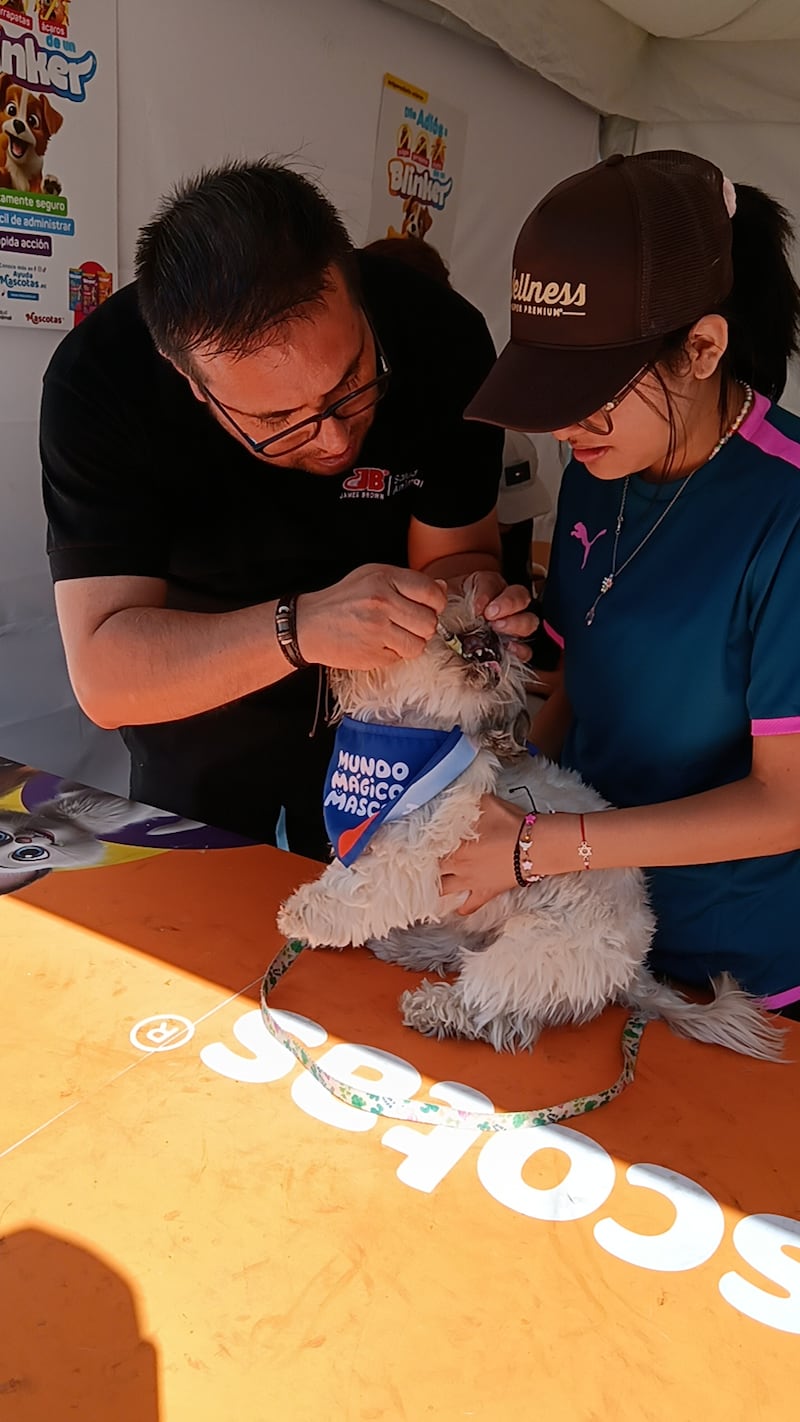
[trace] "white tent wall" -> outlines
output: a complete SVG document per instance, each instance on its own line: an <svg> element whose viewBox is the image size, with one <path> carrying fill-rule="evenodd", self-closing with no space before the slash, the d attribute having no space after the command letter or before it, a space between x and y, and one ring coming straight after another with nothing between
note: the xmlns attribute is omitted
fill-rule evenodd
<svg viewBox="0 0 800 1422"><path fill-rule="evenodd" d="M792 254L796 278L800 279L800 125L785 123L711 122L632 123L608 119L602 126L601 148L605 154L615 151L636 152L668 148L675 148L700 154L717 164L733 182L742 182L757 186L777 199L788 211L799 235ZM800 414L800 367L794 361L781 403Z"/></svg>
<svg viewBox="0 0 800 1422"><path fill-rule="evenodd" d="M490 40L518 61L603 113L620 113L646 123L681 121L705 122L800 123L800 8L795 0L384 0L389 3Z"/></svg>
<svg viewBox="0 0 800 1422"><path fill-rule="evenodd" d="M357 243L365 239L370 203L373 156L383 72L398 74L468 114L466 159L452 259L453 282L484 311L498 343L507 338L507 295L513 237L525 214L541 194L563 175L594 160L598 144L596 113L527 70L513 68L501 53L369 0L230 0L222 7L217 0L142 0L119 7L119 197L121 282L131 279L136 229L151 215L160 195L180 176L233 155L286 154L308 175L319 180L342 212ZM128 774L119 738L90 726L73 701L61 652L44 552L36 431L41 376L56 342L43 333L0 330L0 446L3 452L0 486L0 753L114 790L124 790Z"/></svg>

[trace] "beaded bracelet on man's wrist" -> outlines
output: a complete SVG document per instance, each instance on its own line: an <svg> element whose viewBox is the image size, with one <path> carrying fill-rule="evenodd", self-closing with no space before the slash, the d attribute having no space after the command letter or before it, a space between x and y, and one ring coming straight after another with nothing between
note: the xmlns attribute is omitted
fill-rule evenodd
<svg viewBox="0 0 800 1422"><path fill-rule="evenodd" d="M303 669L311 665L302 657L297 640L296 618L298 593L294 593L287 597L282 597L277 600L275 615L275 628L278 644L286 659L294 669Z"/></svg>

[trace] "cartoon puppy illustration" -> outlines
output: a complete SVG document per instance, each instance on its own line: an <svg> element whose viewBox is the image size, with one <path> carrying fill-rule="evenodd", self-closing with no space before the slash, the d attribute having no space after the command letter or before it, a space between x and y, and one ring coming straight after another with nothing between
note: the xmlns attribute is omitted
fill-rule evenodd
<svg viewBox="0 0 800 1422"><path fill-rule="evenodd" d="M445 166L446 144L444 140L441 136L437 136L434 140L431 153L431 167L438 170L443 170Z"/></svg>
<svg viewBox="0 0 800 1422"><path fill-rule="evenodd" d="M37 0L37 10L41 24L48 23L55 26L66 28L68 21L68 0Z"/></svg>
<svg viewBox="0 0 800 1422"><path fill-rule="evenodd" d="M407 123L403 123L398 130L397 147L397 153L401 156L406 156L410 155L411 149L411 132Z"/></svg>
<svg viewBox="0 0 800 1422"><path fill-rule="evenodd" d="M427 207L417 198L408 197L403 202L403 221L399 232L391 225L387 231L387 238L391 239L406 238L415 238L419 240L424 240L433 223L433 219Z"/></svg>
<svg viewBox="0 0 800 1422"><path fill-rule="evenodd" d="M46 95L28 90L15 81L11 75L2 73L0 77L0 187L19 191L59 193L62 189L57 178L43 176L44 158L50 139L62 127L63 117L52 105Z"/></svg>
<svg viewBox="0 0 800 1422"><path fill-rule="evenodd" d="M405 237L413 237L424 240L433 223L433 219L428 208L417 198L407 197L403 204L403 222L401 228L401 235Z"/></svg>

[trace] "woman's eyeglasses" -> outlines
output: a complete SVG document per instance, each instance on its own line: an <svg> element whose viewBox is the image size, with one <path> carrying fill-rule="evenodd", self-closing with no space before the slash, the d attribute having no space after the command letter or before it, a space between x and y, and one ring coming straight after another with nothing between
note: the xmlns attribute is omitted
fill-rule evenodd
<svg viewBox="0 0 800 1422"><path fill-rule="evenodd" d="M605 436L612 434L614 428L611 414L635 388L651 368L652 363L648 362L644 365L613 399L607 402L594 414L590 417L575 422L579 427L589 432Z"/></svg>

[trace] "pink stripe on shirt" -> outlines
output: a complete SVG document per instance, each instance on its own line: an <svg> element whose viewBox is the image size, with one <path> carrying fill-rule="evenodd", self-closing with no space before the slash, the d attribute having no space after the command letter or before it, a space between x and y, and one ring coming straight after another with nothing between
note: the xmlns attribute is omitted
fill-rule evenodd
<svg viewBox="0 0 800 1422"><path fill-rule="evenodd" d="M740 436L767 454L779 458L800 469L800 445L767 422L766 417L771 407L771 402L762 395L755 392L753 409L738 431Z"/></svg>
<svg viewBox="0 0 800 1422"><path fill-rule="evenodd" d="M800 985L783 992L761 999L761 1002L764 1007L773 1011L800 1001Z"/></svg>
<svg viewBox="0 0 800 1422"><path fill-rule="evenodd" d="M563 650L565 645L563 637L545 620L543 620L543 627L548 636Z"/></svg>
<svg viewBox="0 0 800 1422"><path fill-rule="evenodd" d="M800 733L800 717L785 717L783 718L755 719L751 723L752 736L762 736L795 734Z"/></svg>

